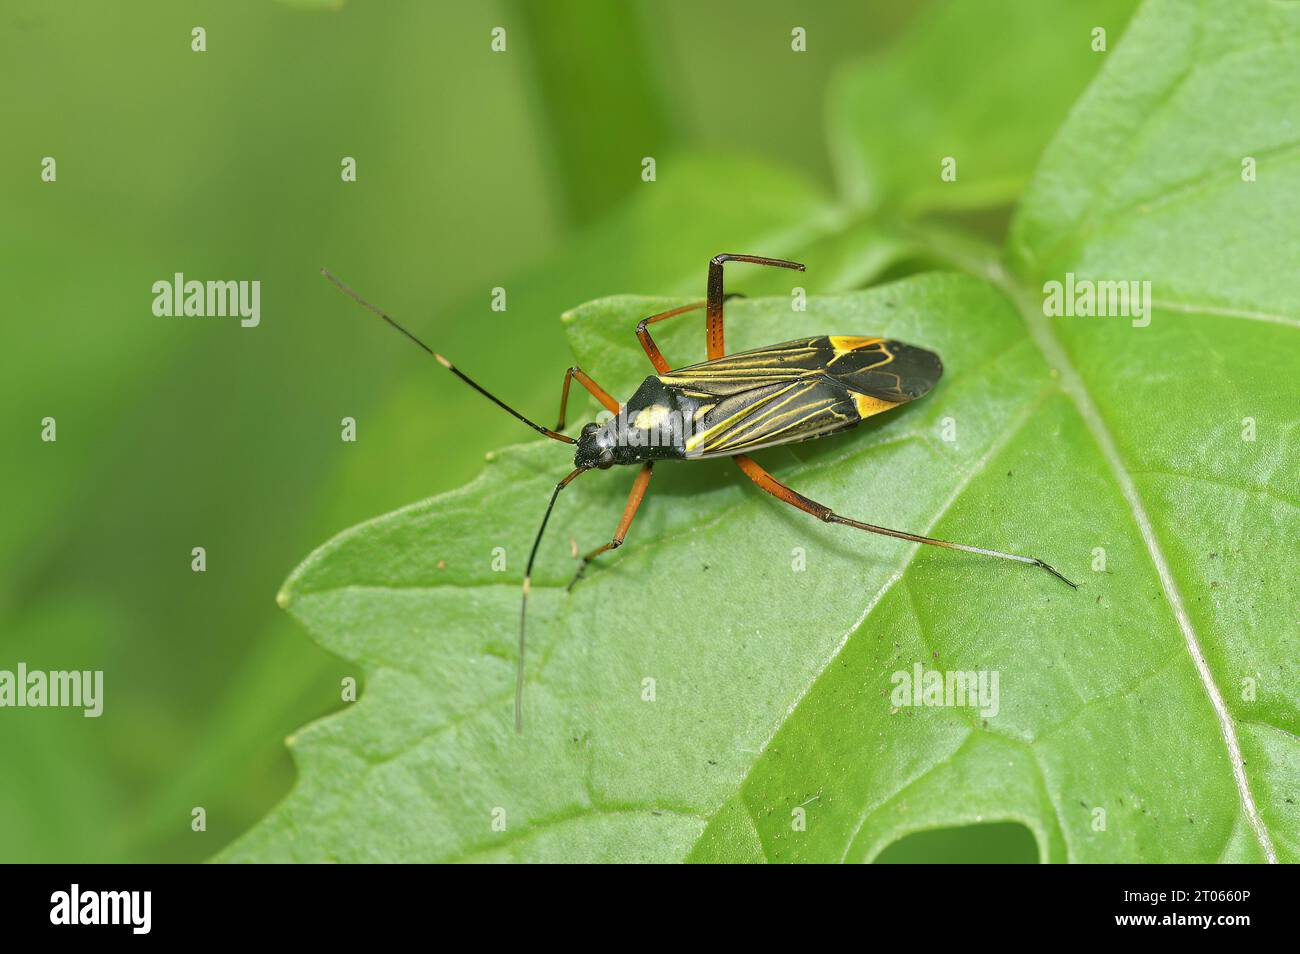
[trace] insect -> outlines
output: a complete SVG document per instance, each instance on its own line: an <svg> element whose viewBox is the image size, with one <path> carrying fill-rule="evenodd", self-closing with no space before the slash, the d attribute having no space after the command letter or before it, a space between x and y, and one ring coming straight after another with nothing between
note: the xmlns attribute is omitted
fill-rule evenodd
<svg viewBox="0 0 1300 954"><path fill-rule="evenodd" d="M523 577L515 697L515 729L521 733L527 602L538 547L560 492L584 472L618 466L639 466L625 508L611 540L582 556L569 588L579 580L592 560L621 546L643 500L657 461L730 457L757 486L774 497L825 522L908 541L1027 564L1041 568L1074 588L1078 586L1041 559L937 539L862 522L842 515L784 485L749 456L754 450L818 438L852 428L865 419L926 395L943 373L939 355L919 347L881 337L830 335L804 338L728 355L724 341L724 264L742 262L804 271L801 263L752 255L719 254L709 261L706 300L647 317L634 331L655 370L626 402L620 403L577 365L564 372L558 422L553 429L541 426L503 402L325 269L321 272L340 289L406 336L466 384L547 438L575 446L574 468L554 487L529 555ZM700 310L705 309L707 361L673 370L651 337L649 325ZM613 415L607 423L585 423L576 439L564 433L571 382L576 381Z"/></svg>

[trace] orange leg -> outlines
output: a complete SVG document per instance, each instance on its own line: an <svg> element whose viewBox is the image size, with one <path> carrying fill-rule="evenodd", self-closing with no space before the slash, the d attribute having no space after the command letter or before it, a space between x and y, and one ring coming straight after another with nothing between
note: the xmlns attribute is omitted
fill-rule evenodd
<svg viewBox="0 0 1300 954"><path fill-rule="evenodd" d="M745 474L762 489L783 501L828 523L842 524L856 529L917 543L930 545L1033 565L1042 568L1074 588L1078 587L1048 564L1039 559L946 541L860 522L837 514L827 507L800 494L781 483L763 468L746 455L736 455L734 459Z"/></svg>
<svg viewBox="0 0 1300 954"><path fill-rule="evenodd" d="M721 254L712 259L709 267L707 287L707 300L672 309L643 320L636 327L636 334L657 372L666 374L672 369L647 331L648 325L695 310L701 307L706 307L707 320L706 324L707 358L711 360L725 355L723 335L723 305L726 300L740 296L736 294L725 294L723 284L723 264L728 261L739 261L804 270L803 264L784 260L744 255Z"/></svg>
<svg viewBox="0 0 1300 954"><path fill-rule="evenodd" d="M593 550L581 558L577 571L566 589L570 590L583 575L588 564L599 555L618 548L622 545L633 519L643 499L652 474L653 460L645 463L635 479L622 517L610 542Z"/></svg>
<svg viewBox="0 0 1300 954"><path fill-rule="evenodd" d="M692 304L683 306L658 314L643 320L636 325L636 334L654 367L660 374L667 373L671 370L670 366L651 337L647 329L647 325L698 309L705 306L706 302L697 302Z"/></svg>
<svg viewBox="0 0 1300 954"><path fill-rule="evenodd" d="M707 320L706 325L707 357L710 361L725 356L725 349L723 329L723 304L727 296L724 294L723 265L729 261L737 261L788 268L803 271L806 266L792 261L748 255L718 254L710 261L707 283Z"/></svg>
<svg viewBox="0 0 1300 954"><path fill-rule="evenodd" d="M556 432L564 430L567 414L567 405L571 380L575 378L606 408L612 412L617 413L619 409L619 402L591 379L581 368L574 366L567 370L564 378L558 423L555 428Z"/></svg>

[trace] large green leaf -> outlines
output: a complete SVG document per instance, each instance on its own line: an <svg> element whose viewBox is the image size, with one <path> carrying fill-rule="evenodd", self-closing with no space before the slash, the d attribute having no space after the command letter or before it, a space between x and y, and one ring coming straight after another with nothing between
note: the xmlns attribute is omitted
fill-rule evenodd
<svg viewBox="0 0 1300 954"><path fill-rule="evenodd" d="M1222 743L1239 765L1238 792L1265 850L1289 861L1300 859L1300 744L1295 599L1300 463L1297 377L1300 372L1300 276L1293 264L1300 237L1300 134L1293 119L1300 41L1300 5L1267 2L1201 3L1190 17L1187 4L1158 0L1141 10L1123 44L1055 139L1015 219L1008 249L1031 313L1040 302L1042 283L1063 278L1149 281L1155 308L1148 327L1127 320L1029 317L1030 327L1102 448L1161 574L1161 599L1178 624L1221 724ZM1257 166L1253 182L1243 173L1248 157Z"/></svg>
<svg viewBox="0 0 1300 954"><path fill-rule="evenodd" d="M1297 246L1300 165L1287 133L1285 84L1300 36L1300 8L1261 1L1247 4L1148 4L1052 145L1014 222L1008 267L980 248L916 232L911 237L981 276L929 274L861 293L812 298L801 313L783 296L730 304L727 342L735 349L810 333L885 333L938 349L947 375L931 396L835 438L759 455L784 481L854 517L1047 558L1085 584L1076 592L1029 568L925 549L822 525L762 494L725 461L660 467L628 543L567 596L571 540L585 548L609 538L631 475L587 475L562 496L535 580L525 736L510 731L519 569L550 486L569 466L563 448L533 444L501 452L473 485L352 529L313 554L285 585L284 602L326 647L367 667L367 690L351 710L303 729L292 743L302 777L292 796L223 857L232 860L869 860L907 833L997 821L1024 826L1045 861L1296 860L1300 841L1294 627L1296 279L1278 257ZM643 372L630 329L664 301L622 296L585 305L567 317L573 350L607 388L626 394ZM1042 283L1069 271L1083 278L1151 279L1159 306L1147 328L1123 318L1044 318ZM893 677L917 665L999 673L999 711L893 705ZM659 339L674 364L701 357L699 319L682 319ZM1258 157L1258 182L1241 182L1240 156ZM1256 440L1242 440L1244 417L1255 419ZM506 571L493 570L494 547L505 551Z"/></svg>

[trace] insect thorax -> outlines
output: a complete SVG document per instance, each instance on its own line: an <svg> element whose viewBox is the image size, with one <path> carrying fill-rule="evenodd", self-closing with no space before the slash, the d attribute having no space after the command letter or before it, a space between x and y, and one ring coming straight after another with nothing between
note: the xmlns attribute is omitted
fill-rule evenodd
<svg viewBox="0 0 1300 954"><path fill-rule="evenodd" d="M685 456L685 445L696 429L702 402L679 389L666 385L658 377L648 376L616 415L593 430L589 424L584 430L575 459L580 465L593 458L610 461L603 466L630 464L659 459L678 459Z"/></svg>

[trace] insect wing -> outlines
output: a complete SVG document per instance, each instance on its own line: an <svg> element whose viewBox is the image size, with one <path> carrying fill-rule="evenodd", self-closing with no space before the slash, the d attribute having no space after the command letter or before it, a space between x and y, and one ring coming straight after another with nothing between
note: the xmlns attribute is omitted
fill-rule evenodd
<svg viewBox="0 0 1300 954"><path fill-rule="evenodd" d="M700 401L701 411L685 447L687 457L725 456L832 434L927 393L943 372L937 354L902 342L874 337L850 336L816 336L735 354L662 374L660 381Z"/></svg>
<svg viewBox="0 0 1300 954"><path fill-rule="evenodd" d="M792 382L823 370L828 356L827 337L821 336L814 338L806 338L730 355L672 371L659 377L666 384L679 387L692 394L722 397L765 386Z"/></svg>
<svg viewBox="0 0 1300 954"><path fill-rule="evenodd" d="M875 338L853 338L841 336L830 336L825 339L833 353L826 363L826 371L855 392L895 405L922 397L931 390L943 372L942 362L936 353L900 341Z"/></svg>
<svg viewBox="0 0 1300 954"><path fill-rule="evenodd" d="M708 457L725 456L820 437L851 427L861 419L853 393L842 384L822 374L806 374L793 381L753 388L724 397L706 411L694 432L686 441L685 449L687 457Z"/></svg>

